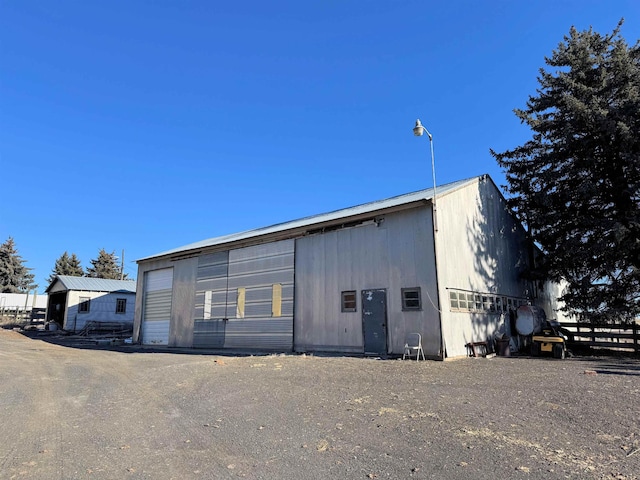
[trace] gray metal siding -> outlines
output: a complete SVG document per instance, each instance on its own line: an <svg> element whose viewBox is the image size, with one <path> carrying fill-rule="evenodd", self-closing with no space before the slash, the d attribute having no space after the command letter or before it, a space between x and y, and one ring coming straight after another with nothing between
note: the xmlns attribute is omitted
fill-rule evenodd
<svg viewBox="0 0 640 480"><path fill-rule="evenodd" d="M439 311L427 298L437 299L437 294L430 207L422 207L386 215L383 223L378 226L373 223L296 239L296 261L295 350L300 351L324 350L330 351L364 352L361 300L358 293L357 312L341 312L341 292L351 290L358 291L383 288L387 290L388 322L388 352L402 354L406 334L412 332L422 333L427 355L438 356L440 351ZM405 287L421 287L422 297L422 311L402 312L401 289Z"/></svg>
<svg viewBox="0 0 640 480"><path fill-rule="evenodd" d="M198 259L197 284L193 311L194 319L193 347L207 347L237 349L291 350L293 345L294 254L295 243L292 239L202 256ZM272 316L272 289L274 284L282 284L282 311L279 317ZM236 318L238 288L245 288L245 306L243 318Z"/></svg>
<svg viewBox="0 0 640 480"><path fill-rule="evenodd" d="M227 313L227 299L228 265L229 251L199 256L198 261L196 280L196 290L194 310L194 321L193 346L197 348L223 348L224 344ZM206 292L210 292L210 302L205 316L205 302Z"/></svg>

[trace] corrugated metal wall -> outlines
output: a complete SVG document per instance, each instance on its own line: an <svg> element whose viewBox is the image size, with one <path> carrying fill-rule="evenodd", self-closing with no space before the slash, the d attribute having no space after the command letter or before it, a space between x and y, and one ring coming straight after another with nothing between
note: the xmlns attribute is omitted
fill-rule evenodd
<svg viewBox="0 0 640 480"><path fill-rule="evenodd" d="M117 322L129 322L133 324L135 301L136 295L132 293L114 293L83 291L69 291L67 295L66 318L63 328L70 331L77 331L82 330L88 321ZM89 311L78 313L78 307L80 298L90 298ZM116 314L116 307L117 299L126 299L126 310L124 314Z"/></svg>
<svg viewBox="0 0 640 480"><path fill-rule="evenodd" d="M371 223L296 239L296 278L295 347L297 351L334 351L364 353L361 291L371 289L387 289L388 338L388 353L402 354L406 334L411 332L422 333L426 355L439 356L441 338L437 300L437 294L430 206L385 215L384 221L378 225ZM401 288L420 287L422 295L422 311L402 311ZM341 291L358 291L357 312L341 312Z"/></svg>
<svg viewBox="0 0 640 480"><path fill-rule="evenodd" d="M207 255L203 255L198 258L198 264L196 282L196 292L194 312L194 324L193 347L223 348L224 344L227 313L227 299L228 265L229 252L225 251Z"/></svg>
<svg viewBox="0 0 640 480"><path fill-rule="evenodd" d="M294 246L294 240L287 240L200 256L198 260L197 285L194 308L194 347L241 349L291 350L293 346Z"/></svg>
<svg viewBox="0 0 640 480"><path fill-rule="evenodd" d="M170 268L156 270L145 272L142 324L142 343L146 345L168 345L171 313L173 278L173 269Z"/></svg>

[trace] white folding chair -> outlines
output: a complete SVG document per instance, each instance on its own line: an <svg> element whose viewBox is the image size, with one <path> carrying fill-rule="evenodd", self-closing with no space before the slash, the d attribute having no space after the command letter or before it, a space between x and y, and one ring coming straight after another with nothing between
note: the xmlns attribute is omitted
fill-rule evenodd
<svg viewBox="0 0 640 480"><path fill-rule="evenodd" d="M422 355L422 359L426 360L423 349L422 344L421 338L421 334L417 333L411 333L407 335L406 340L404 347L403 361L407 355L410 359L412 355L412 351L414 351L416 355L416 361L420 360L420 355Z"/></svg>

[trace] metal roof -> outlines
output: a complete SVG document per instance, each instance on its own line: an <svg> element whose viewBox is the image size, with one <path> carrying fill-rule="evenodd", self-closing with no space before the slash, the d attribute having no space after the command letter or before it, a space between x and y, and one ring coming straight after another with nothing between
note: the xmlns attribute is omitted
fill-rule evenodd
<svg viewBox="0 0 640 480"><path fill-rule="evenodd" d="M84 291L111 292L136 293L136 281L130 280L116 280L99 278L70 276L64 275L58 275L54 281L49 286L46 291L48 292L55 283L59 281L67 290Z"/></svg>
<svg viewBox="0 0 640 480"><path fill-rule="evenodd" d="M323 224L361 215L413 203L431 201L435 189L430 188L414 192L334 211L302 218L265 227L208 239L190 244L136 260L140 262L168 255L173 255L234 242L305 227L309 227L319 224ZM436 193L438 197L489 176L483 175L450 183L436 187Z"/></svg>

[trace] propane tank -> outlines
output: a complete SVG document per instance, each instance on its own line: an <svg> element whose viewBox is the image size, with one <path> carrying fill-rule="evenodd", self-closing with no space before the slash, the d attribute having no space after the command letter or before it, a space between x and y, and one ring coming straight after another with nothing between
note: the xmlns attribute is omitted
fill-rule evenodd
<svg viewBox="0 0 640 480"><path fill-rule="evenodd" d="M526 336L541 332L546 320L546 315L543 309L537 306L523 305L517 308L516 329L520 335Z"/></svg>

